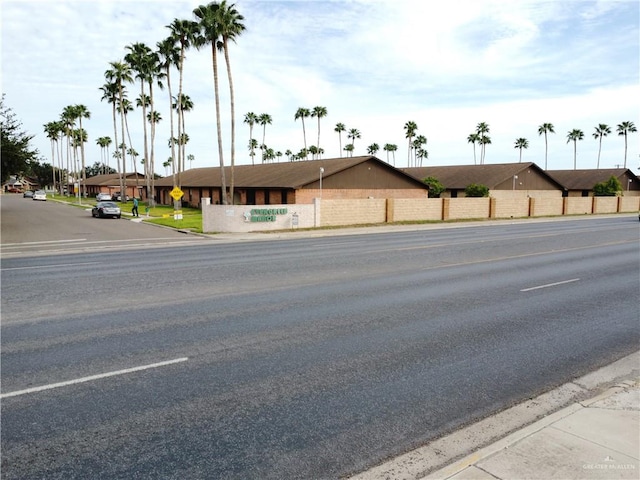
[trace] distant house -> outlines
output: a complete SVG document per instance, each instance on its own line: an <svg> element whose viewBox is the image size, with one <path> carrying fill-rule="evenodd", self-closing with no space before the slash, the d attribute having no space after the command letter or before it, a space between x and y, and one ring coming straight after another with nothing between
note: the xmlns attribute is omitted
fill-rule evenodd
<svg viewBox="0 0 640 480"><path fill-rule="evenodd" d="M556 181L562 185L566 192L565 196L583 196L581 197L593 196L593 188L595 184L609 180L612 176L616 178L620 181L624 193L631 195L640 196L640 179L629 169L620 168L618 169L595 169L573 170L548 170L547 173Z"/></svg>
<svg viewBox="0 0 640 480"><path fill-rule="evenodd" d="M26 177L14 175L11 175L7 181L2 185L2 191L9 193L21 193L27 190L34 190L40 188L37 180Z"/></svg>
<svg viewBox="0 0 640 480"><path fill-rule="evenodd" d="M87 196L94 197L99 193L108 193L112 195L120 190L120 174L114 173L112 174L105 174L88 177L85 184L87 189ZM137 173L128 173L125 180L126 186L126 195L132 198L134 197L142 199L147 199L146 186L144 175Z"/></svg>
<svg viewBox="0 0 640 480"><path fill-rule="evenodd" d="M420 180L430 177L437 179L446 189L440 197L448 198L464 197L464 192L467 186L471 184L483 185L489 188L491 197L500 197L517 195L538 196L563 196L563 186L534 163L509 163L507 164L464 165L402 168L403 171Z"/></svg>
<svg viewBox="0 0 640 480"><path fill-rule="evenodd" d="M393 198L425 198L428 194L428 189L423 183L406 173L373 156L362 156L358 157L329 159L254 165L239 165L234 167L234 204L242 205L297 204L311 204L314 198L334 199ZM180 180L180 188L184 192L182 203L198 207L204 198L209 198L212 204L222 203L221 167L191 169L181 173ZM157 201L162 204L172 204L170 193L174 186L173 177L167 177L156 181ZM224 171L227 189L231 184L231 167L225 167Z"/></svg>

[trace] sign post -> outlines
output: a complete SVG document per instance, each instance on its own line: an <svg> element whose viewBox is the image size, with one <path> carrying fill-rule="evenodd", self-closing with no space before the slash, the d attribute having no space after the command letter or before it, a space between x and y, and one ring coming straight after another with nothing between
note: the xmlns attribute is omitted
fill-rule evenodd
<svg viewBox="0 0 640 480"><path fill-rule="evenodd" d="M170 196L174 199L174 220L182 220L183 218L182 211L179 207L178 203L184 194L184 193L179 187L175 186L173 190L170 192Z"/></svg>

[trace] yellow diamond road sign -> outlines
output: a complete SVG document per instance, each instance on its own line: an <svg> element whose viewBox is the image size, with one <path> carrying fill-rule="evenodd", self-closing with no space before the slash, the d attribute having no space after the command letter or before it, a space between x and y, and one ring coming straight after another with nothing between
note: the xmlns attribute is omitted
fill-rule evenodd
<svg viewBox="0 0 640 480"><path fill-rule="evenodd" d="M176 201L180 199L183 195L184 194L182 190L176 186L170 193L171 197Z"/></svg>

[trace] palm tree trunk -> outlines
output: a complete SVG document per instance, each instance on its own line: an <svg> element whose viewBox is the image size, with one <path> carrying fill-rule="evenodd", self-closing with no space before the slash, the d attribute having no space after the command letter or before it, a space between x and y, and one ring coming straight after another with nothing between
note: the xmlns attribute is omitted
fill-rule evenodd
<svg viewBox="0 0 640 480"><path fill-rule="evenodd" d="M231 203L234 204L234 181L235 153L235 108L234 91L231 71L228 50L227 38L225 36L223 44L223 48L227 70L227 74L229 83L230 97L231 121L231 159L230 163L231 167L230 190L230 195Z"/></svg>
<svg viewBox="0 0 640 480"><path fill-rule="evenodd" d="M212 45L212 64L214 80L214 90L216 114L217 133L219 161L220 165L221 185L222 192L221 195L221 200L224 205L228 204L228 193L226 187L225 169L224 167L223 150L221 126L220 106L219 97L220 99L219 90L217 59L216 47L215 42Z"/></svg>
<svg viewBox="0 0 640 480"><path fill-rule="evenodd" d="M547 134L546 129L544 133L545 137L545 171L548 169L547 162L548 144L547 139Z"/></svg>

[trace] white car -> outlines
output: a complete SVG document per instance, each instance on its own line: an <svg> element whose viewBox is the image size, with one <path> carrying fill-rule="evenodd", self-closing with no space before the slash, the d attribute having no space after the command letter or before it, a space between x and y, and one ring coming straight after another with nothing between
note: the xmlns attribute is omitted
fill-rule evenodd
<svg viewBox="0 0 640 480"><path fill-rule="evenodd" d="M98 193L96 197L96 199L98 202L103 201L111 201L112 199L112 198L111 194L107 193Z"/></svg>
<svg viewBox="0 0 640 480"><path fill-rule="evenodd" d="M34 199L32 200L37 200L46 201L47 199L45 191L41 190L36 190L38 191L35 191L32 198Z"/></svg>

